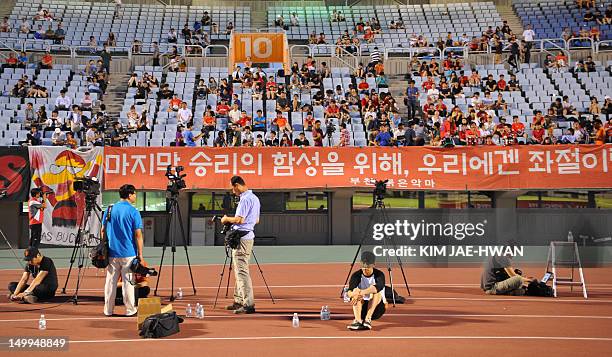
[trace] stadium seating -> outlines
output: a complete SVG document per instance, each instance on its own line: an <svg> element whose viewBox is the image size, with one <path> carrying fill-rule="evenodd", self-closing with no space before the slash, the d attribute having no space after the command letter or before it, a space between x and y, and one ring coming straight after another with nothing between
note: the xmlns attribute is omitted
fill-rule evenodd
<svg viewBox="0 0 612 357"><path fill-rule="evenodd" d="M277 16L281 14L287 23L291 14L296 13L300 21L298 26L290 26L288 30L288 39L293 40L307 40L310 33L325 33L329 42L333 43L346 29L351 32L361 17L365 23L374 17L379 19L382 29L382 34L376 36L375 41L387 47L409 47L409 38L405 35L420 34L425 35L430 42L434 42L441 38L445 38L450 31L455 38L465 33L469 36L478 36L490 26L501 26L502 21L500 16L492 2L475 2L469 3L395 6L397 5L337 7L313 7L309 8L287 7L271 7L268 11L268 24L272 27ZM336 22L330 21L334 10L339 11L345 16L346 21ZM389 29L389 22L403 20L405 29Z"/></svg>
<svg viewBox="0 0 612 357"><path fill-rule="evenodd" d="M548 39L561 38L563 29L569 28L576 34L587 25L589 30L593 26L598 27L601 33L601 40L608 40L612 39L612 35L610 32L612 25L598 25L594 22L587 24L583 21L585 10L581 10L576 7L575 1L567 0L547 0L539 2L534 2L527 0L513 0L513 8L521 19L523 26L531 25L538 39Z"/></svg>

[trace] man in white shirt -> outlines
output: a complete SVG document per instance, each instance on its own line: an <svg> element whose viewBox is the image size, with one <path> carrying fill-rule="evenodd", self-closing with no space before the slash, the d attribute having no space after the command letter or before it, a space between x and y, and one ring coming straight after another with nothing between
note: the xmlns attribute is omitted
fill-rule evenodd
<svg viewBox="0 0 612 357"><path fill-rule="evenodd" d="M482 102L479 96L479 92L476 92L471 99L471 104L475 109L479 109L481 107L482 103Z"/></svg>
<svg viewBox="0 0 612 357"><path fill-rule="evenodd" d="M193 116L191 110L187 108L187 104L186 102L182 102L181 104L181 108L178 110L177 114L177 118L178 124L185 125L190 122L191 122Z"/></svg>
<svg viewBox="0 0 612 357"><path fill-rule="evenodd" d="M54 132L51 137L52 144L55 146L60 146L64 145L66 138L65 134L62 132L60 128L56 128L54 131Z"/></svg>
<svg viewBox="0 0 612 357"><path fill-rule="evenodd" d="M70 114L68 118L67 125L72 132L74 133L78 133L81 129L83 123L82 120L82 114L79 106L75 105L72 107L72 111Z"/></svg>
<svg viewBox="0 0 612 357"><path fill-rule="evenodd" d="M57 110L53 110L50 117L44 122L45 130L56 128L60 128L60 127L64 126L64 119L60 118Z"/></svg>
<svg viewBox="0 0 612 357"><path fill-rule="evenodd" d="M239 121L241 114L241 112L237 104L233 104L231 109L228 114L229 116L229 118L232 123L236 123Z"/></svg>
<svg viewBox="0 0 612 357"><path fill-rule="evenodd" d="M19 29L20 32L25 34L29 34L31 30L31 26L30 25L26 18L23 18Z"/></svg>
<svg viewBox="0 0 612 357"><path fill-rule="evenodd" d="M72 103L70 98L66 96L66 90L61 90L60 95L56 98L55 105L55 109L58 110L69 110L71 107Z"/></svg>
<svg viewBox="0 0 612 357"><path fill-rule="evenodd" d="M175 29L173 28L171 28L167 35L167 39L168 43L176 43L177 41L177 34Z"/></svg>
<svg viewBox="0 0 612 357"><path fill-rule="evenodd" d="M97 128L95 126L91 126L87 131L85 136L86 138L87 146L101 146L102 142L100 134L97 132Z"/></svg>
<svg viewBox="0 0 612 357"><path fill-rule="evenodd" d="M527 25L527 26L523 33L523 38L525 42L525 63L530 63L530 59L531 51L535 37L535 33L532 29L531 25Z"/></svg>

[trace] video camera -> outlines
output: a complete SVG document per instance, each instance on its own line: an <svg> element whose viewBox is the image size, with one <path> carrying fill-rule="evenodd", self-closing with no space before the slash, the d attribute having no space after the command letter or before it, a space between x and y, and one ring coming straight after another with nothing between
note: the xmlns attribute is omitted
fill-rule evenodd
<svg viewBox="0 0 612 357"><path fill-rule="evenodd" d="M326 123L326 134L327 136L331 136L336 130L336 128L333 123L333 122L330 121Z"/></svg>
<svg viewBox="0 0 612 357"><path fill-rule="evenodd" d="M180 190L186 188L186 184L183 178L188 175L180 173L185 170L183 166L176 166L173 171L171 165L168 165L165 175L168 179L167 189L166 191L170 193L174 196L178 195Z"/></svg>
<svg viewBox="0 0 612 357"><path fill-rule="evenodd" d="M373 193L375 198L377 201L381 201L385 198L386 192L387 184L389 180L385 180L379 180L375 181L375 188Z"/></svg>
<svg viewBox="0 0 612 357"><path fill-rule="evenodd" d="M219 232L219 234L225 235L231 228L231 224L223 224L223 226L222 228ZM216 215L212 217L210 221L211 223L218 222L220 223L222 217Z"/></svg>
<svg viewBox="0 0 612 357"><path fill-rule="evenodd" d="M158 273L154 268L150 268L143 265L137 257L135 258L134 258L130 264L130 269L133 273L145 276L156 276L159 274Z"/></svg>
<svg viewBox="0 0 612 357"><path fill-rule="evenodd" d="M73 189L78 192L85 193L89 197L94 197L100 195L100 187L101 187L100 183L96 177L89 177L86 176L82 177L76 177L73 183Z"/></svg>

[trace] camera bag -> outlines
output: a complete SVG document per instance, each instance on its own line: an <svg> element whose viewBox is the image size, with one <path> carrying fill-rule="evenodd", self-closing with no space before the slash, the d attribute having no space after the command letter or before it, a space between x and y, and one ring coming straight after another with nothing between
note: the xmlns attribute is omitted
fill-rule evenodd
<svg viewBox="0 0 612 357"><path fill-rule="evenodd" d="M101 238L100 242L96 246L92 248L90 252L90 256L92 261L92 265L97 268L102 269L106 268L109 263L108 249L109 250L107 235L106 224L110 221L112 208L112 205L110 205L107 210L106 218L104 224L104 234Z"/></svg>
<svg viewBox="0 0 612 357"><path fill-rule="evenodd" d="M179 324L184 320L180 317L174 311L172 312L164 313L152 315L146 318L142 324L139 335L145 338L158 338L170 336L180 332Z"/></svg>

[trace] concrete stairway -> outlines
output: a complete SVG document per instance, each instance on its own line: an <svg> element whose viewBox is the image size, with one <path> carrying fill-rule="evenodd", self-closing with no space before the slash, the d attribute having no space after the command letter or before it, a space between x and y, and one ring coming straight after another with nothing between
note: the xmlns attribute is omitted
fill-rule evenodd
<svg viewBox="0 0 612 357"><path fill-rule="evenodd" d="M117 120L123 107L123 103L127 92L127 83L130 77L130 74L124 73L112 73L110 76L110 83L105 94L102 103L106 104L106 110L111 120Z"/></svg>
<svg viewBox="0 0 612 357"><path fill-rule="evenodd" d="M503 5L497 5L497 9L502 19L507 21L512 31L517 37L517 38L521 38L524 29L521 23L520 19L512 8L511 6Z"/></svg>
<svg viewBox="0 0 612 357"><path fill-rule="evenodd" d="M16 1L14 0L4 0L0 1L0 20L4 18L4 17L8 17L11 13L15 5Z"/></svg>

